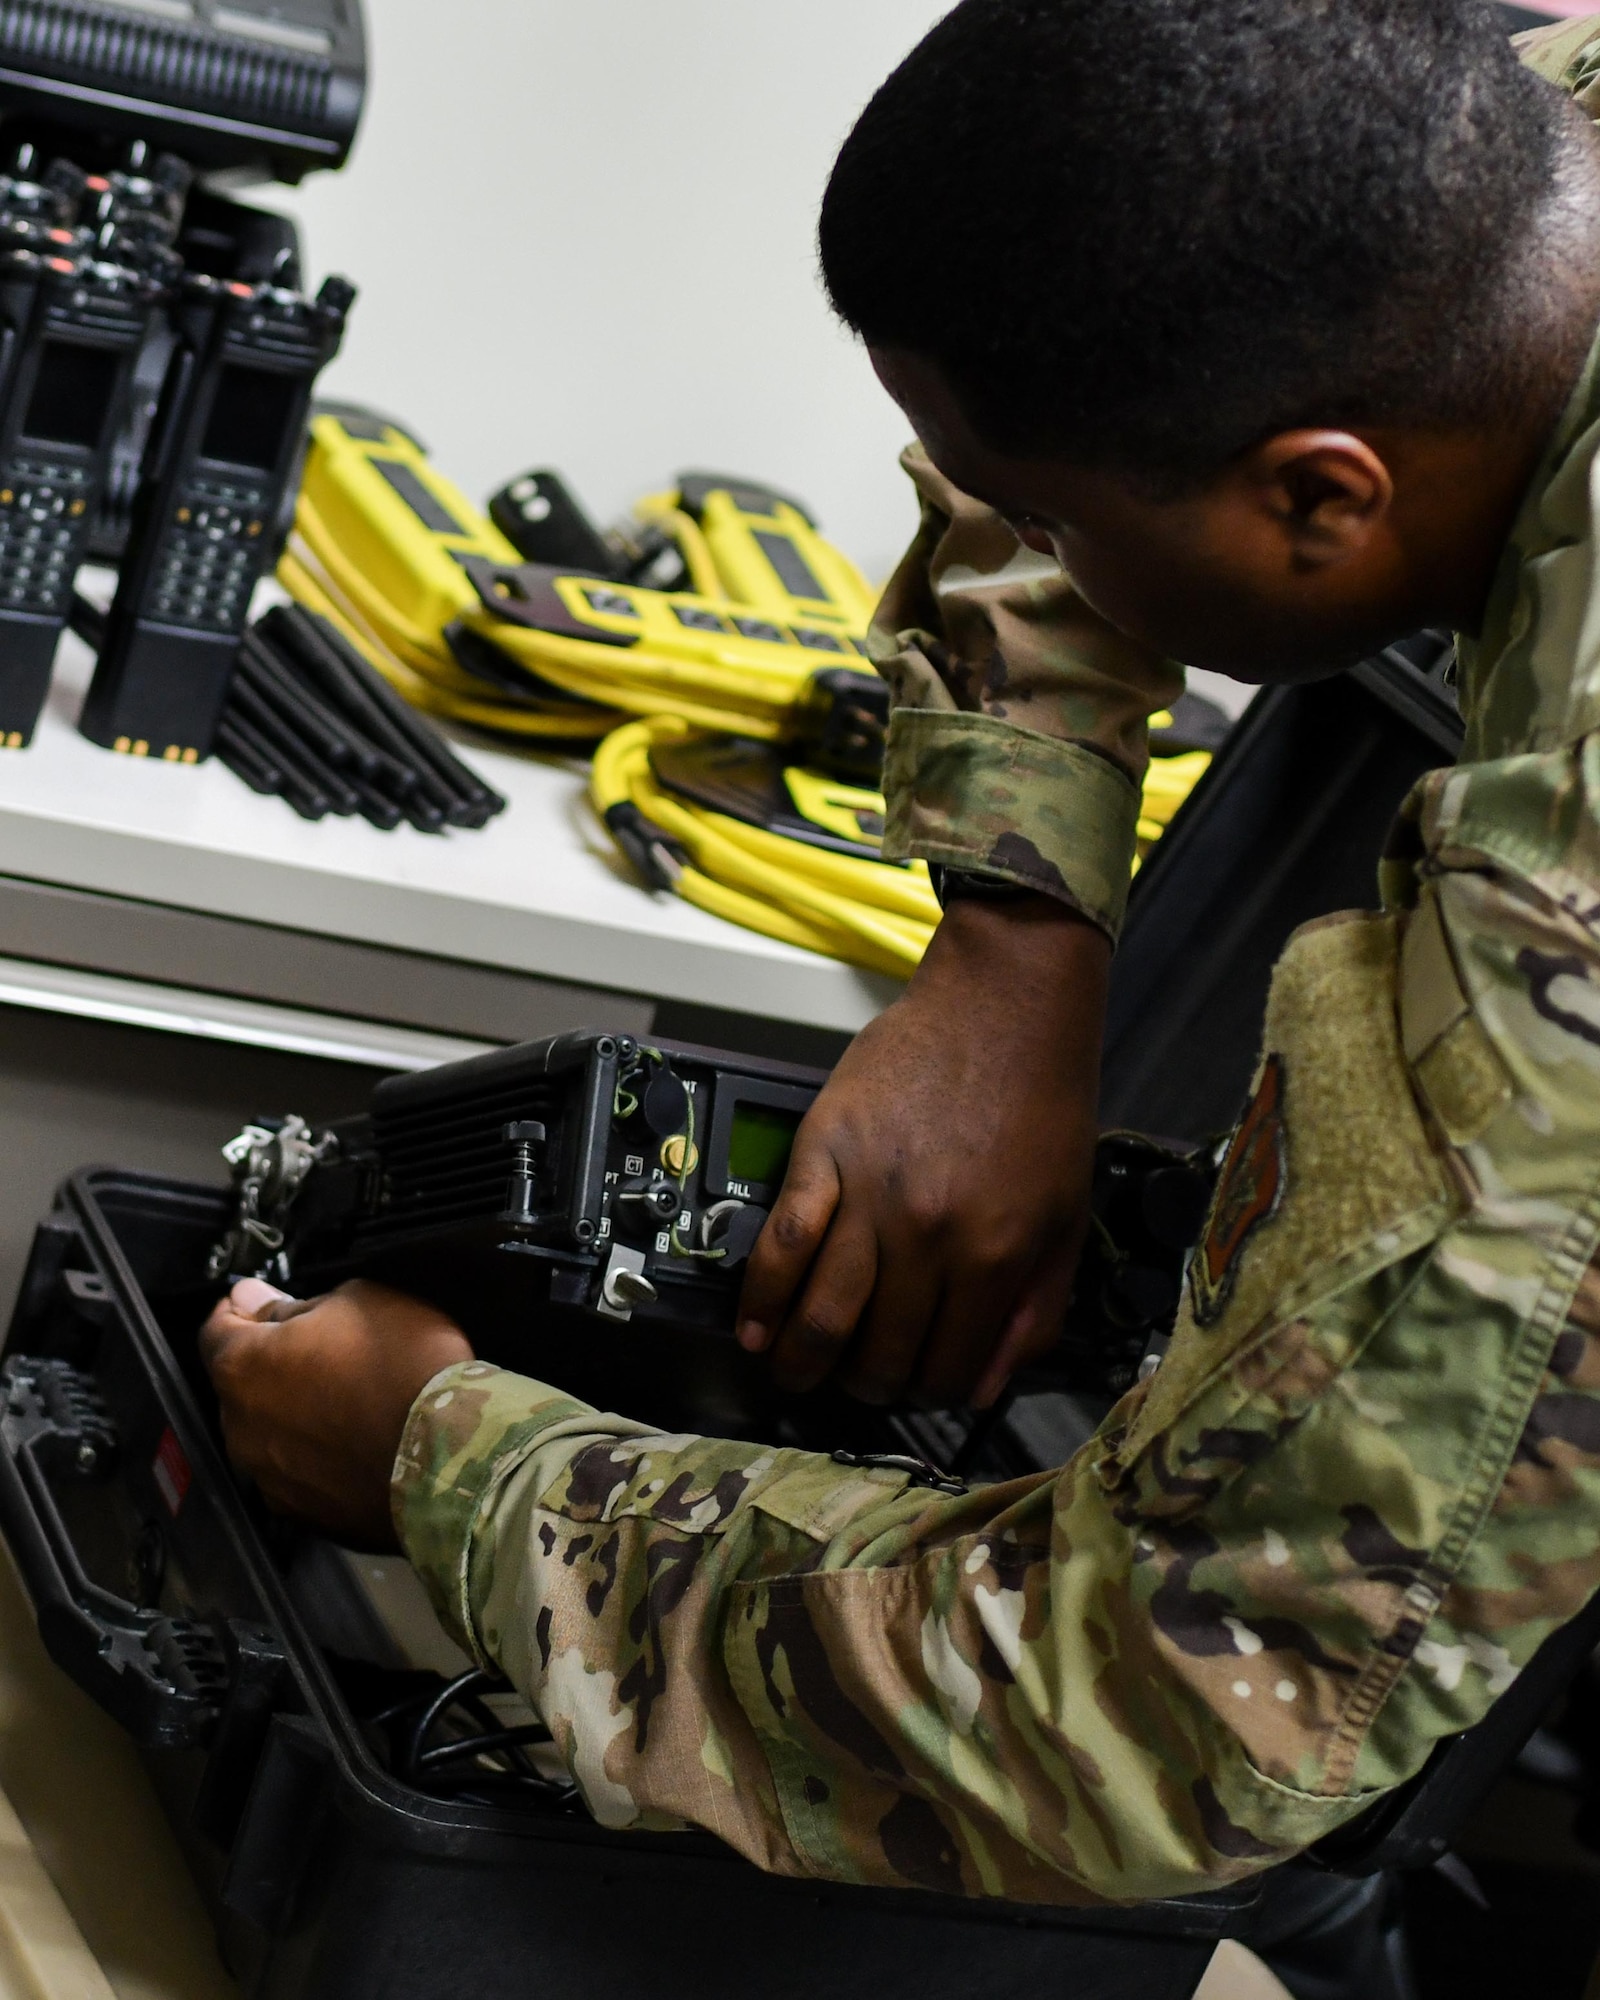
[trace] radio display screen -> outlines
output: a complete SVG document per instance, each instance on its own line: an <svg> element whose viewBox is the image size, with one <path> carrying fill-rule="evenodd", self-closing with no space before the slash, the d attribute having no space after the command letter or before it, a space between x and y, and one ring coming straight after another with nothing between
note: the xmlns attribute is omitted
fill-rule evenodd
<svg viewBox="0 0 1600 2000"><path fill-rule="evenodd" d="M119 374L120 356L112 350L59 341L47 341L43 349L21 432L29 439L94 449L103 433Z"/></svg>
<svg viewBox="0 0 1600 2000"><path fill-rule="evenodd" d="M285 441L285 434L294 416L300 390L299 377L273 371L228 364L221 371L200 449L201 458L270 472L276 467Z"/></svg>
<svg viewBox="0 0 1600 2000"><path fill-rule="evenodd" d="M777 1186L783 1180L801 1114L743 1100L735 1105L730 1126L727 1171L728 1180Z"/></svg>

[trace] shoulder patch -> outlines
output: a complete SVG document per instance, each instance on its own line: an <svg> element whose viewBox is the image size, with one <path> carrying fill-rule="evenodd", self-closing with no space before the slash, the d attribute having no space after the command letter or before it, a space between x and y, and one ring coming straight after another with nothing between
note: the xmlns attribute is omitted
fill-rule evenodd
<svg viewBox="0 0 1600 2000"><path fill-rule="evenodd" d="M1234 1135L1222 1167L1205 1234L1190 1263L1190 1289L1195 1321L1202 1326L1214 1325L1227 1302L1240 1254L1254 1230L1276 1213L1283 1198L1287 1174L1283 1106L1285 1071L1282 1056L1273 1052L1264 1062L1252 1100Z"/></svg>

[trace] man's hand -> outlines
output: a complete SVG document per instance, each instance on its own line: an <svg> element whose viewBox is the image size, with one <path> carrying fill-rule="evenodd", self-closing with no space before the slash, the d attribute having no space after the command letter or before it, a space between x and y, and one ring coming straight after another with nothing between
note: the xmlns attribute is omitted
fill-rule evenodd
<svg viewBox="0 0 1600 2000"><path fill-rule="evenodd" d="M356 1281L320 1299L297 1301L256 1279L246 1279L216 1307L200 1336L201 1352L219 1397L225 1443L236 1465L253 1477L269 1506L322 1527L340 1539L372 1550L396 1547L388 1500L392 1467L411 1405L426 1383L442 1369L473 1357L461 1330L435 1309L380 1285Z"/></svg>
<svg viewBox="0 0 1600 2000"><path fill-rule="evenodd" d="M1018 1363L1049 1348L1058 1333L1087 1221L1110 944L1097 929L1044 896L952 903L906 993L856 1038L799 1130L783 1190L751 1259L741 1303L738 1338L750 1350L769 1348L782 1385L803 1391L838 1366L845 1386L869 1400L888 1400L908 1390L934 1405L993 1401Z"/></svg>

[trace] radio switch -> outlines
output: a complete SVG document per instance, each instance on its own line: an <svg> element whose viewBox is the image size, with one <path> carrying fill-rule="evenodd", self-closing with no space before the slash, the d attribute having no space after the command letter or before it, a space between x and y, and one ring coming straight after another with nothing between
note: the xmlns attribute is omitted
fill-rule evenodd
<svg viewBox="0 0 1600 2000"><path fill-rule="evenodd" d="M673 1183L661 1178L654 1178L642 1186L620 1190L615 1201L620 1220L633 1230L652 1234L664 1227L669 1227L676 1220L680 1206L679 1191Z"/></svg>
<svg viewBox="0 0 1600 2000"><path fill-rule="evenodd" d="M699 1232L702 1249L710 1253L721 1253L721 1261L725 1267L732 1267L747 1261L768 1218L768 1211L757 1205L730 1199L715 1203L704 1212L700 1220Z"/></svg>
<svg viewBox="0 0 1600 2000"><path fill-rule="evenodd" d="M644 1254L617 1244L612 1248L595 1307L599 1315L616 1320L629 1320L635 1307L655 1302L657 1296L656 1288L644 1274Z"/></svg>

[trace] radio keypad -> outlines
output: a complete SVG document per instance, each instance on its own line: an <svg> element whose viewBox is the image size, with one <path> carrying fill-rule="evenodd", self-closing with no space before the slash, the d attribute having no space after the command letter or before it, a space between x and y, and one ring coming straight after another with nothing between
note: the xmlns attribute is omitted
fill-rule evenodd
<svg viewBox="0 0 1600 2000"><path fill-rule="evenodd" d="M85 470L70 464L18 459L0 479L0 611L58 614L64 609L77 569L87 525L89 477Z"/></svg>
<svg viewBox="0 0 1600 2000"><path fill-rule="evenodd" d="M259 567L264 496L248 487L214 481L196 481L179 495L152 581L148 605L154 618L190 629L230 632L242 627Z"/></svg>

